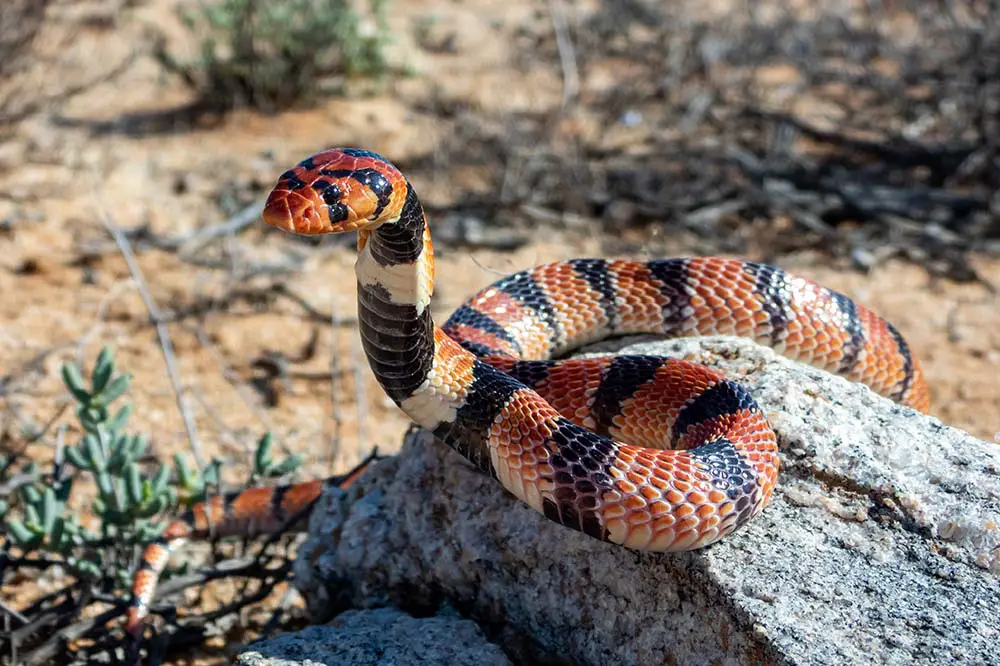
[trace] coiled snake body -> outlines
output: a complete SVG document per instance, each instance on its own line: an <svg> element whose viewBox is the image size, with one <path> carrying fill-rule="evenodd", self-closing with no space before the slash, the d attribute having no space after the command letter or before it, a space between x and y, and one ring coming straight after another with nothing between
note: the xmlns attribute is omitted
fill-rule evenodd
<svg viewBox="0 0 1000 666"><path fill-rule="evenodd" d="M500 482L507 491L552 520L596 538L639 550L672 551L701 548L733 532L761 511L774 491L779 464L776 436L748 391L718 372L690 362L645 356L550 360L570 350L610 336L645 333L670 337L717 334L743 335L799 360L863 383L884 396L926 412L929 394L919 366L896 328L846 296L768 265L720 258L691 258L641 262L585 258L549 264L511 275L477 293L438 328L429 309L434 282L433 247L423 209L412 186L388 160L367 150L333 149L313 155L282 175L266 202L263 218L268 225L304 235L358 231L357 281L360 335L372 370L386 394L414 420Z"/></svg>

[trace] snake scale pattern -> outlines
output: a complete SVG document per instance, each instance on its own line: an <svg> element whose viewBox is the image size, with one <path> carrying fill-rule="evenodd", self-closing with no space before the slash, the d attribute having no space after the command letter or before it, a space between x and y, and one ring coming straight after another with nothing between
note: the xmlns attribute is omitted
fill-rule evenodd
<svg viewBox="0 0 1000 666"><path fill-rule="evenodd" d="M760 512L773 494L780 464L776 436L750 393L718 372L695 363L650 356L612 356L581 359L559 359L574 348L613 336L650 333L663 336L738 335L771 347L787 356L865 384L877 393L924 412L929 408L928 384L901 334L889 323L846 296L770 265L715 257L671 259L644 262L593 258L551 263L505 277L472 297L439 328L432 319L430 305L434 283L434 252L426 217L413 186L388 160L372 151L346 148L321 151L282 174L267 200L262 218L268 225L299 234L358 232L357 280L360 336L371 367L383 390L408 416L495 479L514 496L553 521L605 541L638 550L673 551L701 548L733 532ZM253 524L261 531L275 529L276 517L313 501L322 488L318 481L280 491L254 488L211 507L234 534ZM190 514L145 551L126 628L138 634L159 574L176 543L204 532L204 520Z"/></svg>

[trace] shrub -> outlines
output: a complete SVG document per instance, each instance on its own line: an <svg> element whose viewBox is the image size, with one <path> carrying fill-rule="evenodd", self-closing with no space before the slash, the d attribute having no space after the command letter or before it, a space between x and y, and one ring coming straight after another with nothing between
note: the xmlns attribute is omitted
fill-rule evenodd
<svg viewBox="0 0 1000 666"><path fill-rule="evenodd" d="M199 43L199 56L184 64L167 51L162 37L153 52L159 63L169 72L178 76L197 93L201 105L217 112L245 105L268 113L313 103L321 98L340 91L349 76L383 76L389 68L382 52L389 36L384 14L387 0L370 0L367 25L348 0L219 0L211 4L200 3L197 10L181 9L180 18Z"/></svg>
<svg viewBox="0 0 1000 666"><path fill-rule="evenodd" d="M140 547L157 537L175 513L219 492L219 475L223 462L217 458L199 470L190 468L179 454L169 463L148 454L148 436L127 431L132 408L129 403L112 408L125 394L133 378L117 371L112 349L102 349L86 381L79 367L70 363L62 367L63 380L75 404L75 415L82 429L78 440L61 446L50 472L33 462L22 464L8 456L0 456L0 488L8 488L7 501L0 501L3 543L0 553L0 572L13 573L20 569L64 568L74 580L63 590L68 597L50 594L21 611L28 624L53 611L57 619L39 624L41 639L55 640L52 633L74 625L94 601L109 601L108 592L123 601L128 599L133 565ZM272 458L273 442L269 433L259 439L248 485L288 475L299 467L303 457L296 455L279 461ZM22 636L0 634L0 651L18 649L20 653L34 646L39 655L50 647L37 645L37 636L24 632ZM96 485L96 496L88 501L73 491L85 481ZM121 600L106 619L111 619L125 610ZM80 520L85 513L97 520Z"/></svg>

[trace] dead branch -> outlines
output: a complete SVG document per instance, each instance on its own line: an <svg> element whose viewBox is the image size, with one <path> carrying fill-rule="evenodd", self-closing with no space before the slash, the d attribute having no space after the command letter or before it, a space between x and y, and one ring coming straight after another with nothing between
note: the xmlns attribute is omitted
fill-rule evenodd
<svg viewBox="0 0 1000 666"><path fill-rule="evenodd" d="M109 234L113 237L127 265L156 329L171 384L193 454L199 466L205 465L193 416L188 406L168 330L163 317L150 291L127 238L106 213L102 220Z"/></svg>

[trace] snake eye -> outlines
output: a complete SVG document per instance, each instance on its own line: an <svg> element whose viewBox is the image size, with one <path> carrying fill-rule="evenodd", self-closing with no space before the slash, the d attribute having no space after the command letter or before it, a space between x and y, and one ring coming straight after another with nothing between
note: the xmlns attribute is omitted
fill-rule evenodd
<svg viewBox="0 0 1000 666"><path fill-rule="evenodd" d="M332 207L340 201L342 194L340 187L333 183L321 179L314 182L312 186L322 197L324 201L327 205Z"/></svg>
<svg viewBox="0 0 1000 666"><path fill-rule="evenodd" d="M348 219L349 215L349 209L343 203L335 203L331 204L328 204L328 213L331 223L335 223L342 222Z"/></svg>
<svg viewBox="0 0 1000 666"><path fill-rule="evenodd" d="M328 213L331 223L339 223L349 218L349 210L347 206L340 202L342 195L341 188L336 184L322 179L318 179L312 183L312 187L322 198L328 209Z"/></svg>

